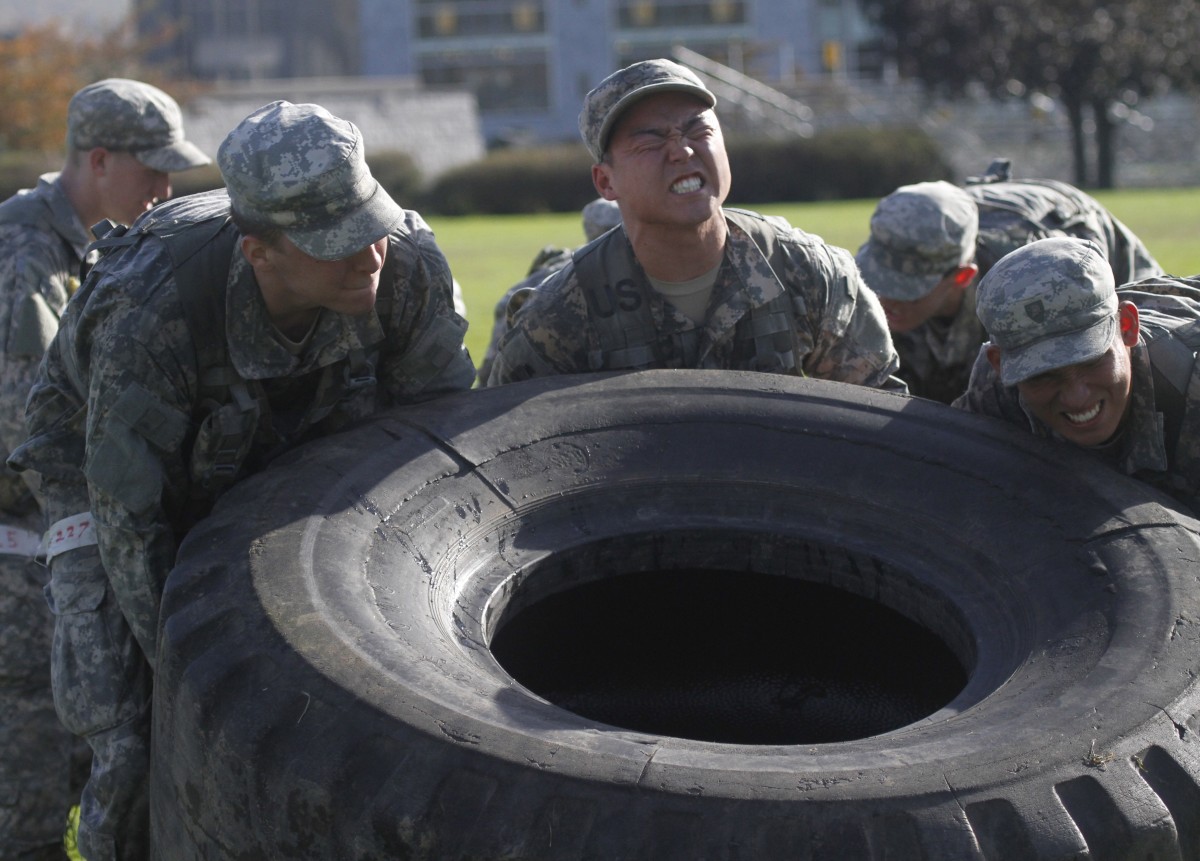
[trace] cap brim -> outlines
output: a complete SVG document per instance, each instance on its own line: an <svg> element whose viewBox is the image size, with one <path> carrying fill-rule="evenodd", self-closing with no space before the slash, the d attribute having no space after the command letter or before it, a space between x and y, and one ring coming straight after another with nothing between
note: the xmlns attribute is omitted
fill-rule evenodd
<svg viewBox="0 0 1200 861"><path fill-rule="evenodd" d="M152 169L167 172L176 172L212 164L211 158L204 154L199 148L187 141L183 140L155 149L137 151L133 155L140 163Z"/></svg>
<svg viewBox="0 0 1200 861"><path fill-rule="evenodd" d="M1001 349L1001 380L1004 385L1014 385L1037 375L1070 365L1092 360L1104 354L1112 344L1117 334L1117 320L1115 315L1110 315L1081 331L1065 333L1038 341L1017 349Z"/></svg>
<svg viewBox="0 0 1200 861"><path fill-rule="evenodd" d="M712 93L703 87L676 81L645 85L630 92L615 103L608 111L603 122L597 139L602 153L607 150L610 136L614 126L626 110L633 104L649 96L666 92L683 92L694 96L712 108L716 106L716 98Z"/></svg>
<svg viewBox="0 0 1200 861"><path fill-rule="evenodd" d="M868 241L858 251L855 258L865 282L877 295L896 301L915 301L921 299L937 286L945 274L918 275L899 272L883 263L877 249Z"/></svg>
<svg viewBox="0 0 1200 861"><path fill-rule="evenodd" d="M357 209L328 223L300 229L283 229L284 234L300 249L314 258L325 260L339 260L350 256L388 235L404 218L404 211L394 201L382 186L376 183L376 192Z"/></svg>

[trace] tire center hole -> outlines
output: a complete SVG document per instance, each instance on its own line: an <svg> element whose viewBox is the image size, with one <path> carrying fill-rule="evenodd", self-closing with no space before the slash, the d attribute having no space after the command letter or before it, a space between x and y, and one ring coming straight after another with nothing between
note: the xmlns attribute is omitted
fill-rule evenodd
<svg viewBox="0 0 1200 861"><path fill-rule="evenodd" d="M495 658L514 679L549 702L588 719L633 731L720 743L763 745L829 743L870 737L913 723L943 708L966 686L967 675L950 648L931 632L888 606L833 587L785 576L698 569L631 572L589 581L525 604L500 621L490 647Z"/></svg>

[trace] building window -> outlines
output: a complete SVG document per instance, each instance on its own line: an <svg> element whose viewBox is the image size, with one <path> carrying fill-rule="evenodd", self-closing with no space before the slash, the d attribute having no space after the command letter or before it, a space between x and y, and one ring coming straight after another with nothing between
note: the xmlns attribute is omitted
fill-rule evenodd
<svg viewBox="0 0 1200 861"><path fill-rule="evenodd" d="M545 0L417 0L418 32L422 39L437 39L461 37L489 37L507 34L542 33L546 28Z"/></svg>
<svg viewBox="0 0 1200 861"><path fill-rule="evenodd" d="M714 22L719 24L742 23L744 19L744 11L740 8L742 4L729 0L711 0L710 5Z"/></svg>
<svg viewBox="0 0 1200 861"><path fill-rule="evenodd" d="M524 49L484 51L441 51L423 55L420 59L420 76L423 84L461 87L471 90L476 96L480 110L486 112L528 110L542 111L549 107L548 65L545 51Z"/></svg>
<svg viewBox="0 0 1200 861"><path fill-rule="evenodd" d="M618 24L620 28L632 30L654 28L710 26L722 26L746 23L746 3L742 0L617 0Z"/></svg>

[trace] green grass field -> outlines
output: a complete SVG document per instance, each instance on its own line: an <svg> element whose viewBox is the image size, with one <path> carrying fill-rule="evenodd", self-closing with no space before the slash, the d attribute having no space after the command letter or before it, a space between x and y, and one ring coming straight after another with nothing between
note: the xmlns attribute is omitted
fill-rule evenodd
<svg viewBox="0 0 1200 861"><path fill-rule="evenodd" d="M471 325L466 342L476 363L481 359L489 338L494 304L507 288L522 278L538 250L547 245L572 247L584 241L580 216L570 213L521 216L460 217L428 217L457 279L463 288ZM1200 188L1160 190L1137 189L1095 193L1097 198L1142 238L1162 266L1173 275L1200 274ZM876 199L818 203L751 205L747 208L784 216L795 226L819 235L831 243L855 251L865 238Z"/></svg>

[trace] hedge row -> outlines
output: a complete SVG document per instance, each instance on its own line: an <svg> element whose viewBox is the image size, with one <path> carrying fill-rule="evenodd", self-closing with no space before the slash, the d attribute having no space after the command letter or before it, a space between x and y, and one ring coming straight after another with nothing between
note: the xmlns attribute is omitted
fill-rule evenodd
<svg viewBox="0 0 1200 861"><path fill-rule="evenodd" d="M812 137L787 140L732 139L727 142L736 200L746 203L758 203L882 197L899 186L917 181L952 178L952 170L934 141L919 130L907 128L882 130L854 128L825 131ZM446 173L421 194L421 211L450 215L577 211L596 195L590 179L591 160L582 145L566 144L558 146L495 151L482 161Z"/></svg>
<svg viewBox="0 0 1200 861"><path fill-rule="evenodd" d="M851 129L825 131L812 137L787 140L732 139L727 142L736 199L743 203L758 203L882 197L901 185L922 180L951 179L951 169L933 140L916 129ZM596 195L590 179L591 160L581 144L570 143L552 146L495 150L482 160L448 172L426 185L410 158L402 153L381 153L369 158L372 171L397 202L425 213L443 215L576 212ZM33 183L41 172L56 169L62 162L44 154L6 154L0 161L0 200ZM176 196L221 186L221 179L215 165L172 175Z"/></svg>
<svg viewBox="0 0 1200 861"><path fill-rule="evenodd" d="M728 146L735 195L738 200L757 203L876 198L883 197L902 185L925 180L952 180L953 172L936 143L927 135L917 129L893 129L884 131L861 128L846 128L822 132L810 138L785 141L763 140L732 141Z"/></svg>

